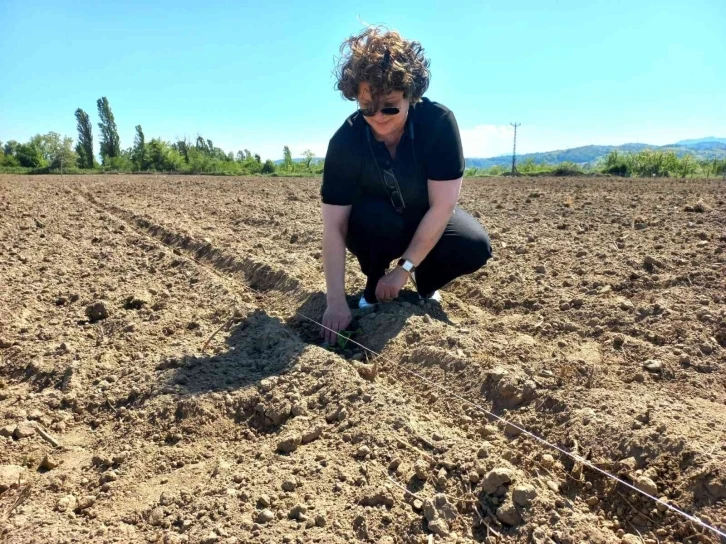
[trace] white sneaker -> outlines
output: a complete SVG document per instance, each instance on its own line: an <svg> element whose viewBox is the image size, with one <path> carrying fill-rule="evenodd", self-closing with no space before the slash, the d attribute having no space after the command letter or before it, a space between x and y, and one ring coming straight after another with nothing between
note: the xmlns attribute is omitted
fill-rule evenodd
<svg viewBox="0 0 726 544"><path fill-rule="evenodd" d="M375 307L376 303L371 303L366 300L364 295L362 295L359 301L358 306L359 309L363 309L371 307Z"/></svg>
<svg viewBox="0 0 726 544"><path fill-rule="evenodd" d="M432 301L436 302L441 303L442 298L439 290L437 290L430 296L425 298L420 295L419 296L420 300L428 301Z"/></svg>

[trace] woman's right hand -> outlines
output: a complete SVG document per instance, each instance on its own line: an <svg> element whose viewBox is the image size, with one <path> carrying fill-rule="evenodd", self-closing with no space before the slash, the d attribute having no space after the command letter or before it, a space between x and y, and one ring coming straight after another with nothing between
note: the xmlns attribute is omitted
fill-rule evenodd
<svg viewBox="0 0 726 544"><path fill-rule="evenodd" d="M324 327L321 332L325 342L334 345L337 341L338 336L336 332L343 330L349 325L352 319L352 314L345 300L338 302L331 304L329 303L324 314L322 322Z"/></svg>

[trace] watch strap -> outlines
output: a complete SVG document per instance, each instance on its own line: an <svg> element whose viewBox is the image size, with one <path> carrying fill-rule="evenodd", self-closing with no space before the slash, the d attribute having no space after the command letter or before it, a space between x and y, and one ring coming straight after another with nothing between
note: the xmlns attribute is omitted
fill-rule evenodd
<svg viewBox="0 0 726 544"><path fill-rule="evenodd" d="M416 267L414 266L412 262L406 259L402 258L398 261L397 265L404 269L406 271L410 274L414 272Z"/></svg>

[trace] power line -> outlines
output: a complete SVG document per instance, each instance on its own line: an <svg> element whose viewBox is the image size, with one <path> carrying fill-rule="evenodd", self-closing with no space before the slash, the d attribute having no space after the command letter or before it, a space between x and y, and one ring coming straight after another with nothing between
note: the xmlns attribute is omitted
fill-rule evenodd
<svg viewBox="0 0 726 544"><path fill-rule="evenodd" d="M509 124L514 127L514 141L513 145L512 166L512 175L516 175L516 145L517 127L521 126L521 123L514 122Z"/></svg>

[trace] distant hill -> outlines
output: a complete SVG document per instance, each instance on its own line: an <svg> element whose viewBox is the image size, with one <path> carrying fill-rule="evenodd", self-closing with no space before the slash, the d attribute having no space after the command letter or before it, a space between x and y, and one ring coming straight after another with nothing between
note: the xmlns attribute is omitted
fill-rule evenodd
<svg viewBox="0 0 726 544"><path fill-rule="evenodd" d="M726 138L718 138L712 136L698 139L688 139L677 142L673 145L679 146L680 145L685 146L689 146L703 144L717 143L726 144Z"/></svg>
<svg viewBox="0 0 726 544"><path fill-rule="evenodd" d="M679 156L689 153L700 159L726 158L726 139L710 137L696 140L690 140L662 146L634 143L629 143L618 146L594 145L584 146L562 150L517 155L517 161L522 162L531 159L537 164L558 164L562 162L570 162L581 165L593 165L614 150L621 152L638 152L648 148L674 152ZM511 165L511 155L503 155L498 157L482 158L466 158L466 167L487 168L494 166L506 166Z"/></svg>

